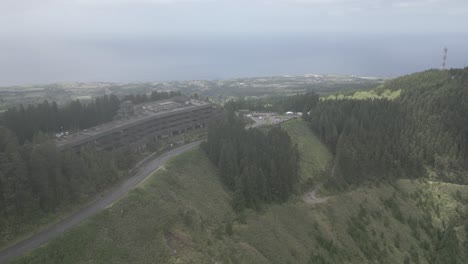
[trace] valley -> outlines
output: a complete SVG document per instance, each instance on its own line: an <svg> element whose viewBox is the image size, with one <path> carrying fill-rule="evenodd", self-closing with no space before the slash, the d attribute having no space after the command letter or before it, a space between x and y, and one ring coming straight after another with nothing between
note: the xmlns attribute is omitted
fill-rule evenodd
<svg viewBox="0 0 468 264"><path fill-rule="evenodd" d="M468 0L378 0L282 0L224 1L202 0L78 0L60 1L0 0L0 164L0 264L468 264Z"/></svg>
<svg viewBox="0 0 468 264"><path fill-rule="evenodd" d="M201 146L172 158L162 167L104 210L78 224L43 246L9 261L8 263L296 263L463 263L468 257L468 187L466 183L466 114L466 69L445 71L431 70L394 79L371 89L338 93L333 96L308 93L281 97L251 98L227 102L206 131L207 139ZM287 116L284 122L258 122L259 128L248 128L244 114L267 111L302 113ZM114 161L111 156L101 158Z"/></svg>
<svg viewBox="0 0 468 264"><path fill-rule="evenodd" d="M215 168L200 150L194 150L170 160L168 164L111 207L39 249L10 263L80 263L84 262L141 263L153 262L178 263L330 263L342 262L363 263L401 263L407 260L419 263L432 263L437 256L434 250L441 247L432 240L438 234L444 235L444 223L463 218L462 212L467 209L464 199L468 199L468 186L420 180L400 180L393 184L366 185L343 193L335 193L323 204L307 204L302 201L301 195L293 196L285 203L266 206L259 212L249 209L237 215L230 204L233 194L222 186ZM300 162L301 178L305 181L310 178L320 182L320 174L331 157L326 148L307 129L304 121L292 120L281 125L301 144L299 150L302 158ZM467 234L462 225L455 228L456 235L462 245ZM318 197L331 195L325 190L318 193Z"/></svg>

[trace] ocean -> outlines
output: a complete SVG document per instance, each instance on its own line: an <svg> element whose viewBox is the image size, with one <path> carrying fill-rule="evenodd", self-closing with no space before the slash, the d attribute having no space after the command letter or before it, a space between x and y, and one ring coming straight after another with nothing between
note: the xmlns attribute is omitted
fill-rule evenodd
<svg viewBox="0 0 468 264"><path fill-rule="evenodd" d="M298 75L310 73L327 74L349 74L367 76L397 76L425 70L431 68L440 68L442 61L442 52L444 47L448 47L447 67L465 67L468 63L468 34L362 34L352 33L268 34L213 34L177 36L118 36L110 35L90 36L46 37L42 36L5 39L0 44L0 86L26 84L71 81L136 82L205 79L222 79L244 77L282 75Z"/></svg>

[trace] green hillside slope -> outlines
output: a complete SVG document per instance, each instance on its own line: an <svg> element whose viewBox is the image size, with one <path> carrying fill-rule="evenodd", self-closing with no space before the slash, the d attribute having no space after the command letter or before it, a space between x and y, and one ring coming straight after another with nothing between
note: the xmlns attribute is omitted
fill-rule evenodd
<svg viewBox="0 0 468 264"><path fill-rule="evenodd" d="M299 119L294 119L280 125L281 127L287 131L290 136L293 143L297 145L300 153L300 168L299 173L302 180L306 182L308 178L314 181L319 181L332 157L331 153L327 148L311 130L305 122Z"/></svg>
<svg viewBox="0 0 468 264"><path fill-rule="evenodd" d="M143 184L110 208L45 246L11 263L279 263L435 263L438 256L455 256L455 261L462 261L467 233L462 222L467 213L468 186L420 181L399 180L394 185L363 186L348 192L329 197L326 202L314 205L303 203L301 194L284 203L268 206L260 212L248 210L236 215L231 206L232 193L225 190L219 179L216 169L199 149L182 155L172 160ZM300 171L310 175L309 171L320 172L331 157L326 148L312 135L303 121L293 120L283 125L298 145L301 156ZM452 231L443 230L444 224L449 221L458 221L459 225ZM457 252L447 252L446 247Z"/></svg>
<svg viewBox="0 0 468 264"><path fill-rule="evenodd" d="M393 100L382 99L370 100L321 100L304 117L319 137L335 155L333 175L335 185L358 185L364 182L389 181L404 178L430 178L434 180L462 184L468 184L468 168L466 162L468 155L468 68L445 71L431 70L402 77L385 83L382 88L391 91L401 91L400 96Z"/></svg>

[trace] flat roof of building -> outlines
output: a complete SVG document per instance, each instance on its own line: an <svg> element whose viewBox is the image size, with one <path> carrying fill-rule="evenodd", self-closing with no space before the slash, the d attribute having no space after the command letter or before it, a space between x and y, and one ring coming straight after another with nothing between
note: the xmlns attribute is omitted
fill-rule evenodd
<svg viewBox="0 0 468 264"><path fill-rule="evenodd" d="M80 142L85 139L94 137L108 132L122 129L126 127L130 127L136 123L142 121L151 119L156 116L162 116L171 113L175 113L197 108L201 106L207 106L211 104L205 102L185 97L178 97L176 98L145 103L134 105L135 110L135 114L129 117L116 120L102 124L97 126L82 130L76 133L70 134L62 133L54 139L59 147Z"/></svg>

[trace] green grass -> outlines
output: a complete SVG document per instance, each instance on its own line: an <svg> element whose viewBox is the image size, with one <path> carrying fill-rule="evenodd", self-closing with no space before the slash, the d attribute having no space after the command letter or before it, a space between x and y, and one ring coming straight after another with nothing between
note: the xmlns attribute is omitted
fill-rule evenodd
<svg viewBox="0 0 468 264"><path fill-rule="evenodd" d="M434 190L428 187L429 183L401 180L394 186L387 185L375 186L365 186L343 194L331 197L326 204L311 206L298 202L290 202L285 204L272 206L262 214L251 212L247 218L247 224L237 228L240 237L259 251L272 263L307 263L311 253L314 252L332 263L341 263L345 262L358 263L403 263L403 259L407 256L409 249L413 248L422 263L427 263L433 255L434 249L433 244L435 231L442 228L442 221L448 221L448 217L443 213L439 218L429 204L436 204L454 203L463 207L461 202L455 202L453 198L444 201L444 197L439 198ZM449 186L442 184L447 189L446 196L453 197L453 191L460 190L464 193L468 191L468 186ZM432 215L433 221L429 223L428 233L421 227L428 222L428 211ZM384 201L393 201L395 209L390 208ZM430 244L430 248L426 251L422 245L425 241ZM330 249L324 241L328 241L334 245ZM464 231L458 227L460 239ZM401 221L396 215L397 211L401 213ZM352 218L358 220L353 223ZM452 214L453 210L447 209ZM394 242L398 237L398 243Z"/></svg>
<svg viewBox="0 0 468 264"><path fill-rule="evenodd" d="M292 119L281 124L281 127L287 131L291 138L294 144L297 144L300 155L300 168L299 172L302 180L313 179L311 180L317 181L323 174L332 158L332 155L328 149L311 130L308 126L306 122L301 119Z"/></svg>
<svg viewBox="0 0 468 264"><path fill-rule="evenodd" d="M413 262L428 263L434 253L434 238L444 222L461 220L463 210L467 210L467 203L457 197L468 197L468 187L442 183L402 180L392 185L364 186L330 197L326 203L315 205L304 204L300 199L292 199L287 203L265 206L261 212L247 210L237 215L230 206L232 194L224 189L217 176L217 170L199 149L181 155L173 159L142 184L108 209L78 226L59 238L12 263L242 263L316 263L321 260L327 263L403 263L404 258L410 258ZM281 125L291 134L298 145L301 156L301 172L323 170L331 156L324 146L310 132L303 121L293 120ZM457 227L459 238L464 238L464 231Z"/></svg>

